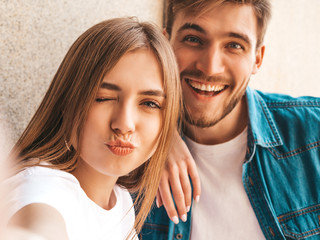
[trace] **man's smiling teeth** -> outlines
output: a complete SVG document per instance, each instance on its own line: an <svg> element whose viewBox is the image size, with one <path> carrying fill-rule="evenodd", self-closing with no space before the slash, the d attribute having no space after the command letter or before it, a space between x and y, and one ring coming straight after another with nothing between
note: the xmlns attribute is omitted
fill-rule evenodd
<svg viewBox="0 0 320 240"><path fill-rule="evenodd" d="M212 92L210 91L218 92L222 90L227 86L223 85L217 85L212 86L208 84L201 84L201 83L189 80L190 81L188 81L191 86L196 89L203 91L208 91Z"/></svg>

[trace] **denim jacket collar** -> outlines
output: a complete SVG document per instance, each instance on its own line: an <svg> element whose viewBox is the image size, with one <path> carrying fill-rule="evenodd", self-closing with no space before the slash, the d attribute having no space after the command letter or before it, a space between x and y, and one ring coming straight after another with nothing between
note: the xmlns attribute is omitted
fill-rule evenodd
<svg viewBox="0 0 320 240"><path fill-rule="evenodd" d="M283 143L279 133L276 125L272 118L269 110L266 103L262 97L258 95L256 91L254 91L248 86L246 90L246 95L248 107L249 115L248 138L249 147L251 145L257 144L263 147L274 147L282 145Z"/></svg>

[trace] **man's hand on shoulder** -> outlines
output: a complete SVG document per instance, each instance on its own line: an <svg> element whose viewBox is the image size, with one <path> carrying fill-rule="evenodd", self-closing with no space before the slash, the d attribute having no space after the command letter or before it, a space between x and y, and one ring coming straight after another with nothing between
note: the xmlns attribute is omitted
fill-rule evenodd
<svg viewBox="0 0 320 240"><path fill-rule="evenodd" d="M178 215L182 221L187 221L187 212L190 210L192 190L190 180L191 179L193 187L193 198L197 203L199 200L201 191L200 182L195 162L188 149L185 143L181 138L177 131L176 131L171 149L169 153L167 163L162 175L157 196L157 207L164 206L170 219L176 224L179 222ZM174 202L175 200L176 208Z"/></svg>

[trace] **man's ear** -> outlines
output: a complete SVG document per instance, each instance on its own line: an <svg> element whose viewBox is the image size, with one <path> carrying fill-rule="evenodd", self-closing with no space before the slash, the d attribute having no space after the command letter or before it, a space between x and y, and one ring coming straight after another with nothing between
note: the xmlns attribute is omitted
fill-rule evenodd
<svg viewBox="0 0 320 240"><path fill-rule="evenodd" d="M164 27L163 30L164 31L162 31L165 37L169 40L169 36L170 37L168 33Z"/></svg>
<svg viewBox="0 0 320 240"><path fill-rule="evenodd" d="M252 72L252 74L256 74L261 66L262 64L263 59L265 50L265 45L261 45L261 46L257 48L255 57L255 61L254 66Z"/></svg>

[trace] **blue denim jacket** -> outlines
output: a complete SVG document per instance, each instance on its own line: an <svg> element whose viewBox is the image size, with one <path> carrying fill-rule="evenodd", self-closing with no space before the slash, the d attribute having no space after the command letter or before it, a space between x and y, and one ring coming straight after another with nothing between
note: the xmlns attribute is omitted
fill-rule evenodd
<svg viewBox="0 0 320 240"><path fill-rule="evenodd" d="M242 178L244 187L259 222L261 228L267 240L296 239L302 239L313 240L320 239L320 98L306 97L294 98L286 95L276 94L268 94L254 90L248 87L246 93L249 111L248 142L246 160L243 166ZM142 240L183 239L189 239L191 228L191 217L192 209L188 214L188 220L184 224L181 220L177 225L170 221L163 207L154 209L149 214L141 234ZM211 219L204 219L205 222Z"/></svg>

